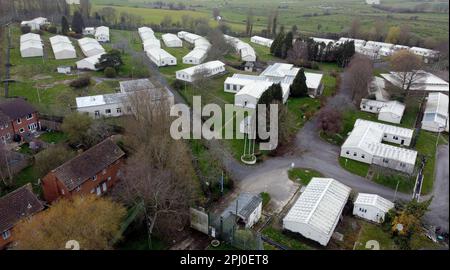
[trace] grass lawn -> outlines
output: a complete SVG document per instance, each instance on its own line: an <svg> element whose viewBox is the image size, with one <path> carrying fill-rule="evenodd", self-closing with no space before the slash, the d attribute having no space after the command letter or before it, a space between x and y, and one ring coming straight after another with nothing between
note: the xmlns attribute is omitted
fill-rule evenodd
<svg viewBox="0 0 450 270"><path fill-rule="evenodd" d="M267 237L273 240L274 241L279 243L294 250L307 250L311 249L310 247L296 239L291 237L272 227L268 227L264 229L263 229L262 233Z"/></svg>
<svg viewBox="0 0 450 270"><path fill-rule="evenodd" d="M40 194L41 194L42 190L40 185L37 185L37 182L38 178L42 178L43 176L38 173L33 165L32 165L28 167L27 167L13 177L13 189L16 189L25 185L29 183L32 183L33 189L35 193Z"/></svg>
<svg viewBox="0 0 450 270"><path fill-rule="evenodd" d="M81 89L74 89L69 86L70 81L78 77L75 75L58 74L55 69L61 65L74 67L76 61L85 58L80 51L76 40L71 40L77 51L77 59L58 60L54 59L53 51L49 42L49 38L54 35L45 31L41 37L44 43L45 57L29 58L22 58L20 54L19 40L21 33L18 25L11 26L13 48L11 50L11 78L16 81L10 85L9 97L17 96L24 97L38 109L42 113L58 115L64 115L70 112L75 103L75 97L80 96L91 95L115 92L119 82L104 82L96 84L93 83L88 87ZM87 75L96 76L103 76L103 72L86 72ZM124 62L128 63L127 56L124 56Z"/></svg>
<svg viewBox="0 0 450 270"><path fill-rule="evenodd" d="M271 198L269 193L265 192L261 192L260 194L262 198L262 206L264 207L269 203Z"/></svg>
<svg viewBox="0 0 450 270"><path fill-rule="evenodd" d="M381 226L366 222L361 220L360 222L361 226L360 236L354 249L361 250L368 250L364 247L369 240L377 240L380 245L380 250L390 250L397 249L392 238L390 233L383 230Z"/></svg>
<svg viewBox="0 0 450 270"><path fill-rule="evenodd" d="M362 177L366 177L369 169L370 165L368 164L353 160L342 157L339 157L339 163L343 168L352 173L358 175Z"/></svg>
<svg viewBox="0 0 450 270"><path fill-rule="evenodd" d="M444 144L448 142L448 136L444 135L441 135L439 141L437 141L439 135L437 134L423 130L420 130L419 133L415 148L420 154L425 155L427 161L426 162L424 170L424 177L422 189L422 194L429 194L432 190L433 184L435 177L435 170L436 148L436 144Z"/></svg>
<svg viewBox="0 0 450 270"><path fill-rule="evenodd" d="M148 244L148 238L146 229L142 225L142 228L134 229L133 231L129 232L123 237L122 241L117 244L116 249L121 250L167 250L167 244L160 240L155 237L152 238L152 247L150 248Z"/></svg>
<svg viewBox="0 0 450 270"><path fill-rule="evenodd" d="M372 180L377 183L391 188L395 190L397 186L397 182L398 184L398 191L401 192L406 193L410 193L413 191L415 183L415 176L409 176L398 173L393 174L377 173L376 173Z"/></svg>
<svg viewBox="0 0 450 270"><path fill-rule="evenodd" d="M33 152L30 148L28 143L25 143L21 145L19 151L17 151L23 154L32 155L33 153Z"/></svg>
<svg viewBox="0 0 450 270"><path fill-rule="evenodd" d="M51 131L53 132L46 132L40 135L39 138L43 141L48 143L52 143L57 144L61 142L63 142L67 140L67 136L64 133L56 131Z"/></svg>
<svg viewBox="0 0 450 270"><path fill-rule="evenodd" d="M312 178L317 177L323 177L323 176L320 172L310 169L298 168L294 168L289 170L288 171L288 175L289 179L293 181L297 181L304 185L308 185Z"/></svg>
<svg viewBox="0 0 450 270"><path fill-rule="evenodd" d="M369 113L354 109L350 109L342 112L342 129L340 133L332 135L328 135L322 132L320 133L320 137L325 140L333 144L338 145L342 145L347 137L347 134L352 131L354 127L354 123L355 123L357 119L363 119L377 122L377 115Z"/></svg>
<svg viewBox="0 0 450 270"><path fill-rule="evenodd" d="M411 237L410 244L410 248L413 250L425 249L430 250L444 247L438 243L436 243L431 240L426 236L424 234L416 233Z"/></svg>

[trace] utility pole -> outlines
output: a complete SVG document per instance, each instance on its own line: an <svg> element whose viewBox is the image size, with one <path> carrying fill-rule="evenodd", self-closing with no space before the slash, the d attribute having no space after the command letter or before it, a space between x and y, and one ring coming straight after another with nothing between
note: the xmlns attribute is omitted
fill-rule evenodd
<svg viewBox="0 0 450 270"><path fill-rule="evenodd" d="M395 202L397 194L399 183L400 180L398 180L397 183L394 195L394 197L393 201Z"/></svg>

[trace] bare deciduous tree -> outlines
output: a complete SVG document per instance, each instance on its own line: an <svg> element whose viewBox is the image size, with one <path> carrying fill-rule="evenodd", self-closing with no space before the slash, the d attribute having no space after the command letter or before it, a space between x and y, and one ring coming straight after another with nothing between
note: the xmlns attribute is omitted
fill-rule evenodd
<svg viewBox="0 0 450 270"><path fill-rule="evenodd" d="M342 113L334 108L329 106L320 111L318 118L318 123L319 127L325 134L329 135L333 135L338 133L342 131Z"/></svg>
<svg viewBox="0 0 450 270"><path fill-rule="evenodd" d="M343 81L345 87L350 91L350 95L351 99L354 104L359 104L362 98L368 95L368 88L373 78L373 63L371 59L365 56L357 54L353 56L345 73L345 77Z"/></svg>
<svg viewBox="0 0 450 270"><path fill-rule="evenodd" d="M128 204L137 205L142 204L144 208L144 218L148 229L149 243L154 232L158 232L163 237L169 236L187 224L189 208L194 198L194 192L196 185L193 179L194 172L192 167L190 155L184 142L179 140L173 140L170 135L170 120L167 103L163 101L155 103L154 98L149 92L142 91L127 97L133 113L126 121L125 145L134 153L127 162L125 169L125 174L121 196Z"/></svg>
<svg viewBox="0 0 450 270"><path fill-rule="evenodd" d="M7 151L4 144L0 141L0 177L2 181L5 186L9 186L11 184L12 178L12 174L10 166L8 149Z"/></svg>
<svg viewBox="0 0 450 270"><path fill-rule="evenodd" d="M355 18L356 19L353 19L349 29L349 33L350 37L355 38L357 38L359 36L361 28L361 23L359 19Z"/></svg>
<svg viewBox="0 0 450 270"><path fill-rule="evenodd" d="M401 89L408 92L413 84L420 80L422 76L420 71L423 65L422 61L419 57L412 53L408 51L404 50L400 50L391 56L390 63L391 69L396 73L401 85Z"/></svg>
<svg viewBox="0 0 450 270"><path fill-rule="evenodd" d="M287 58L286 58L288 62L297 65L302 65L302 63L304 63L308 61L308 44L305 42L299 39L297 39L294 44L292 48L288 50L287 54Z"/></svg>

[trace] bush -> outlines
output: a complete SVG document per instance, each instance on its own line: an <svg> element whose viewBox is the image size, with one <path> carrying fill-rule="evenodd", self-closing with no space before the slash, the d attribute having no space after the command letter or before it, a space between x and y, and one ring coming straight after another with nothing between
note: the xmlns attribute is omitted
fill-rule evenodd
<svg viewBox="0 0 450 270"><path fill-rule="evenodd" d="M175 80L172 84L172 86L174 89L180 91L178 90L183 90L185 85L183 81L179 80Z"/></svg>
<svg viewBox="0 0 450 270"><path fill-rule="evenodd" d="M74 80L70 83L70 86L76 88L82 88L88 86L90 84L91 78L89 76L85 76Z"/></svg>
<svg viewBox="0 0 450 270"><path fill-rule="evenodd" d="M83 36L84 35L73 32L69 32L68 31L67 36L77 39L79 39L83 37Z"/></svg>
<svg viewBox="0 0 450 270"><path fill-rule="evenodd" d="M22 33L22 34L26 34L31 32L31 27L27 26L28 25L23 25L23 27L22 25L20 29Z"/></svg>
<svg viewBox="0 0 450 270"><path fill-rule="evenodd" d="M53 25L52 25L48 27L47 30L49 33L56 34L57 32L57 27Z"/></svg>
<svg viewBox="0 0 450 270"><path fill-rule="evenodd" d="M105 67L104 74L107 78L115 78L117 74L115 69L111 67L107 67L106 69Z"/></svg>
<svg viewBox="0 0 450 270"><path fill-rule="evenodd" d="M41 35L43 34L43 31L39 29L40 30L33 30L32 32L36 34Z"/></svg>
<svg viewBox="0 0 450 270"><path fill-rule="evenodd" d="M312 63L311 61L311 69L318 70L319 70L319 66L317 62L313 61Z"/></svg>

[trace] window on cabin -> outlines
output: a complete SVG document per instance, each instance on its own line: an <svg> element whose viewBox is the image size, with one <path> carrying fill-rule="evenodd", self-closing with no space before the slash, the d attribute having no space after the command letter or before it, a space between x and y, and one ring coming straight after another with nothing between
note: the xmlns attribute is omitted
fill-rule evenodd
<svg viewBox="0 0 450 270"><path fill-rule="evenodd" d="M26 119L28 120L33 118L33 115L31 113L27 115Z"/></svg>
<svg viewBox="0 0 450 270"><path fill-rule="evenodd" d="M11 234L10 230L5 230L7 231L2 232L2 237L4 240L8 240L6 239L10 238Z"/></svg>

